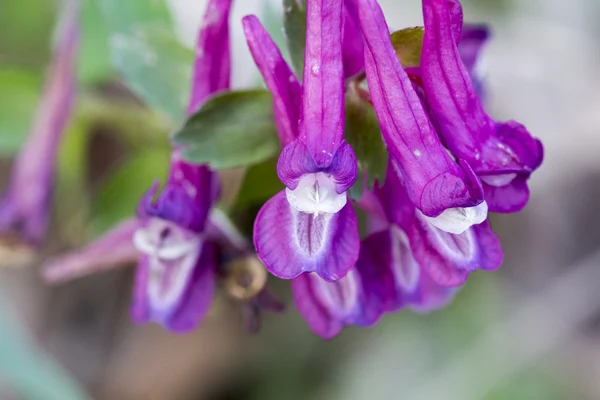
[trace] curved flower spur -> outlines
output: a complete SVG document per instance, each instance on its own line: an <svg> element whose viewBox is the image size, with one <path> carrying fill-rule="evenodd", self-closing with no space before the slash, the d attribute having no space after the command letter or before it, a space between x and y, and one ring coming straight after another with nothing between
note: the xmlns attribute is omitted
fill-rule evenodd
<svg viewBox="0 0 600 400"><path fill-rule="evenodd" d="M462 233L471 226L483 222L487 217L487 205L483 198L483 191L480 181L466 161L458 159L458 163L446 152L419 97L396 55L389 36L389 30L381 9L375 0L360 0L359 5L359 15L365 41L365 58L366 74L370 95L393 166L402 178L411 201L437 227L451 233Z"/></svg>
<svg viewBox="0 0 600 400"><path fill-rule="evenodd" d="M359 243L356 215L347 199L347 191L357 178L357 165L353 150L344 140L344 70L342 52L342 0L321 1L309 0L306 5L307 21L304 72L300 106L296 100L297 80L254 16L244 18L244 26L249 46L274 98L275 112L282 142L284 146L277 165L278 176L286 188L267 202L258 213L254 228L254 243L259 257L271 273L283 279L294 278L305 272L315 272L324 279L334 281L346 275L358 259ZM269 71L270 66L276 69Z"/></svg>
<svg viewBox="0 0 600 400"><path fill-rule="evenodd" d="M532 172L540 166L543 158L543 148L541 142L533 137L522 124L512 121L501 123L495 121L485 113L477 92L477 86L473 84L468 67L461 58L461 53L457 41L462 35L462 9L458 0L423 0L423 10L425 25L421 63L422 82L429 111L444 143L456 157L469 163L477 175L481 179L490 211L501 212L515 212L521 210L527 203L529 196L529 190L526 182Z"/></svg>

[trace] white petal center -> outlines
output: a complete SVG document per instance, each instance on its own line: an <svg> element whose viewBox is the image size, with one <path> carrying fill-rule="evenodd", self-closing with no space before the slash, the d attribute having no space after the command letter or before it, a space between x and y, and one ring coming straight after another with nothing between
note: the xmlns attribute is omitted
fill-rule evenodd
<svg viewBox="0 0 600 400"><path fill-rule="evenodd" d="M456 208L445 209L441 214L436 217L425 217L432 225L444 231L454 234L460 234L464 232L472 226L482 223L487 217L488 208L487 204L484 200L482 203L474 207Z"/></svg>
<svg viewBox="0 0 600 400"><path fill-rule="evenodd" d="M198 234L179 227L173 223L159 218L152 218L145 227L138 229L133 236L133 242L137 249L148 257L149 270L147 292L151 308L156 318L161 318L161 314L168 315L178 304L185 290L192 271L197 262L202 245L202 236Z"/></svg>
<svg viewBox="0 0 600 400"><path fill-rule="evenodd" d="M295 209L301 212L312 214L327 213L336 213L342 209L345 205L347 200L345 192L340 194L336 192L334 180L328 175L322 172L306 174L301 177L297 187L293 191L286 187L286 197L290 205Z"/></svg>

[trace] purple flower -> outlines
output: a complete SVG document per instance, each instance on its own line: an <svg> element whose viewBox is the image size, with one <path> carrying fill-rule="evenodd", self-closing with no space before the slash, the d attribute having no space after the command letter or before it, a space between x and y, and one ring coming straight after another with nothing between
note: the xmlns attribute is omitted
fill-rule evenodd
<svg viewBox="0 0 600 400"><path fill-rule="evenodd" d="M47 78L46 87L27 141L15 161L7 190L0 202L0 248L12 240L22 243L16 246L26 248L38 246L43 239L47 229L54 178L54 172L59 144L73 108L76 91L76 57L79 41L78 10L74 2L69 2L65 8L58 41ZM9 249L3 249L3 261L10 263L13 258L16 263L20 263L18 255Z"/></svg>
<svg viewBox="0 0 600 400"><path fill-rule="evenodd" d="M133 297L132 315L135 322L142 323L153 321L174 332L186 332L196 328L210 307L215 287L217 258L216 245L208 239L205 230L209 213L218 196L219 189L217 175L205 165L192 165L180 159L179 150L175 149L172 156L168 180L161 193L157 195L158 185L154 185L139 203L137 219L125 222L82 250L59 258L43 267L45 280L56 282L91 273L95 270L107 268L120 262L138 260ZM210 0L199 34L188 114L195 112L208 97L218 91L228 89L230 65L228 34L228 18L232 0Z"/></svg>
<svg viewBox="0 0 600 400"><path fill-rule="evenodd" d="M533 137L522 124L514 121L496 122L486 114L469 75L468 60L463 61L457 41L461 34L462 24L458 25L454 22L462 19L462 11L458 0L423 0L423 9L425 25L421 63L421 71L426 99L432 117L445 144L456 157L469 163L482 181L486 200L491 211L502 212L513 212L521 210L528 201L529 191L526 182L532 172L541 165L543 155L542 143Z"/></svg>
<svg viewBox="0 0 600 400"><path fill-rule="evenodd" d="M339 0L330 1L308 0L307 5L307 30L303 83L299 106L297 81L274 44L254 17L245 17L244 25L248 43L267 85L275 99L275 115L284 147L279 159L277 172L286 189L269 200L258 213L254 228L254 243L259 257L271 273L283 279L292 279L305 272L314 272L328 281L339 280L353 267L358 257L359 245L356 215L347 200L346 192L356 179L357 167L353 151L344 140L344 68L342 58L342 19L343 2Z"/></svg>
<svg viewBox="0 0 600 400"><path fill-rule="evenodd" d="M411 201L429 221L439 228L451 233L462 233L471 226L483 222L487 216L487 206L483 199L483 191L479 180L467 162L459 158L458 163L448 154L440 141L425 109L408 76L397 58L390 39L388 28L380 7L375 0L360 0L359 5L359 15L365 41L365 53L366 75L372 102L379 120L382 132L393 166L401 176Z"/></svg>
<svg viewBox="0 0 600 400"><path fill-rule="evenodd" d="M326 339L336 336L346 325L372 326L378 321L383 312L383 303L377 296L380 292L372 290L368 275L363 276L364 271L360 267L360 258L358 266L352 269L342 278L334 282L328 282L315 273L305 273L295 278L292 282L293 297L296 307L314 332Z"/></svg>
<svg viewBox="0 0 600 400"><path fill-rule="evenodd" d="M185 332L192 330L198 325L210 307L215 289L216 259L215 246L205 238L204 232L208 213L218 196L218 182L216 174L206 165L193 165L181 160L177 149L173 155L167 184L158 198L154 199L158 188L156 184L142 200L138 209L140 227L133 236L134 244L142 254L136 273L132 311L134 321L141 323L152 321L159 323L172 331ZM198 37L192 82L192 89L187 114L193 114L210 95L229 88L230 62L228 20L232 0L211 0L208 5Z"/></svg>
<svg viewBox="0 0 600 400"><path fill-rule="evenodd" d="M374 189L373 194L364 201L373 203L366 208L373 211L391 226L387 233L388 238L363 242L363 246L376 246L381 257L390 261L374 263L380 265L393 265L403 268L395 274L402 272L405 277L404 282L416 282L416 265L420 265L421 275L425 276L441 286L458 286L465 282L470 272L480 269L492 271L501 265L503 256L499 240L493 233L487 221L472 226L460 234L453 234L438 228L414 206L400 177L393 167L389 167L385 185ZM408 248L410 242L411 257L398 249ZM413 285L406 284L402 293L406 294ZM383 250L389 242L389 252Z"/></svg>

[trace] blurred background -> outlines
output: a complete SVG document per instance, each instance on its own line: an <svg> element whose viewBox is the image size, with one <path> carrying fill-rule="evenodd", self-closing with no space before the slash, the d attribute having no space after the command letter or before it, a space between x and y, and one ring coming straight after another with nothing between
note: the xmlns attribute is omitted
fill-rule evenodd
<svg viewBox="0 0 600 400"><path fill-rule="evenodd" d="M531 181L532 199L523 213L491 217L494 228L502 241L506 256L505 265L495 273L475 273L449 307L426 316L406 311L387 317L373 329L348 328L335 340L323 341L312 333L291 304L287 282L275 283L274 291L291 305L283 315L266 315L258 335L245 333L239 307L224 296L218 297L208 318L197 332L183 336L171 335L157 326L134 326L128 316L132 277L131 265L55 287L46 287L39 277L39 261L27 268L0 269L0 399L56 399L87 398L114 400L362 399L443 400L600 400L600 211L597 206L600 190L600 3L596 0L463 0L466 21L490 23L495 33L480 66L485 76L489 112L499 119L517 119L545 143L546 161ZM125 87L109 56L121 42L113 40L96 2L87 1L84 8L82 49L79 61L80 86L77 109L61 149L51 234L39 259L83 244L132 213L140 196L156 178L165 176L168 159L168 135L173 126L152 104L147 106ZM51 0L5 0L0 3L0 189L6 183L13 158L27 134L42 89L59 3ZM237 21L247 13L259 14L280 38L280 1L237 0L232 20L235 88L260 85ZM191 48L205 0L167 0L177 40ZM422 24L419 0L380 0L392 30ZM157 86L188 81L185 72L173 69L166 75L156 75ZM163 48L156 69L172 55L173 49ZM224 204L235 202L237 195L226 186Z"/></svg>

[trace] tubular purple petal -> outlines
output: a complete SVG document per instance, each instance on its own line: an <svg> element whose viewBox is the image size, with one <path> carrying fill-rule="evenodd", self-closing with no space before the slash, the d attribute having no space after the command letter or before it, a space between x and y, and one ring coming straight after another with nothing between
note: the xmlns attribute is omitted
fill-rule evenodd
<svg viewBox="0 0 600 400"><path fill-rule="evenodd" d="M97 239L81 249L70 252L49 260L42 265L41 269L43 278L46 283L55 284L78 278L138 261L139 254L132 242L133 235L139 226L139 221L135 219L129 219L120 223Z"/></svg>
<svg viewBox="0 0 600 400"><path fill-rule="evenodd" d="M305 272L315 272L325 280L334 281L345 276L353 266L358 257L359 247L357 220L351 205L347 204L337 213L322 213L314 214L301 212L291 207L286 197L286 192L282 191L268 201L262 208L256 218L253 237L258 256L272 274L283 279L292 279Z"/></svg>
<svg viewBox="0 0 600 400"><path fill-rule="evenodd" d="M481 184L465 162L461 162L460 166L446 153L410 80L397 58L389 36L389 31L381 10L376 0L361 0L359 13L365 42L365 54L366 74L372 101L380 123L381 130L394 166L402 176L412 202L427 216L436 217L448 209L459 209L475 207L482 203L483 195Z"/></svg>
<svg viewBox="0 0 600 400"><path fill-rule="evenodd" d="M527 178L541 163L543 156L541 143L530 135L524 126L513 121L498 123L486 114L469 75L469 71L462 59L454 32L453 8L446 0L423 0L423 9L425 24L421 62L421 69L424 90L431 114L445 143L455 156L468 162L486 186L494 186L493 190L497 195L486 200L494 200L489 205L491 211L519 211L525 204L528 193L520 193L515 197L498 195L499 191L506 190L508 194L527 189L517 177Z"/></svg>
<svg viewBox="0 0 600 400"><path fill-rule="evenodd" d="M61 138L67 125L74 105L76 92L76 58L79 42L78 8L76 3L71 1L66 3L61 22L58 41L55 48L42 99L35 116L28 139L15 161L6 193L0 203L0 234L12 234L30 245L39 245L47 229L57 153Z"/></svg>
<svg viewBox="0 0 600 400"><path fill-rule="evenodd" d="M353 269L344 277L334 282L324 280L316 274L312 273L303 274L293 280L292 285L293 296L296 307L314 332L326 339L330 339L340 333L344 326L349 325L372 326L382 313L373 314L365 311L365 294L361 277L357 270Z"/></svg>
<svg viewBox="0 0 600 400"><path fill-rule="evenodd" d="M174 149L168 179L164 189L156 199L157 184L143 197L138 208L140 227L133 237L135 245L142 255L137 271L132 315L137 322L155 321L171 331L186 332L196 327L210 306L215 286L215 255L212 243L206 240L204 233L207 217L219 194L218 176L206 165L192 165L180 159L179 149ZM229 28L228 21L232 0L210 0L199 33L192 79L192 88L187 112L188 116L195 112L210 95L229 88L230 72Z"/></svg>
<svg viewBox="0 0 600 400"><path fill-rule="evenodd" d="M375 189L375 193L387 215L389 222L398 227L408 235L413 255L431 279L441 286L459 286L465 282L469 273L477 269L494 270L502 264L503 256L499 240L493 233L487 221L472 226L460 234L449 233L433 225L430 219L425 216L413 206L399 176L390 167L384 186Z"/></svg>
<svg viewBox="0 0 600 400"><path fill-rule="evenodd" d="M305 58L303 80L303 95L302 112L299 129L299 138L306 145L318 167L327 168L338 148L343 143L344 129L344 73L342 53L342 18L343 0L306 0L306 16L307 20Z"/></svg>
<svg viewBox="0 0 600 400"><path fill-rule="evenodd" d="M344 73L345 77L350 77L364 70L364 43L358 17L358 7L357 0L344 0L343 40L342 42L343 48L343 55Z"/></svg>
<svg viewBox="0 0 600 400"><path fill-rule="evenodd" d="M228 89L230 85L230 75L229 26L228 21L232 0L209 0L198 35L193 73L191 93L187 111L188 115L194 114L209 95L222 90Z"/></svg>
<svg viewBox="0 0 600 400"><path fill-rule="evenodd" d="M297 136L299 112L301 97L301 87L296 76L283 58L277 46L255 16L251 15L242 19L247 42L255 62L262 75L267 87L273 95L274 102L273 107L280 140L283 147Z"/></svg>

